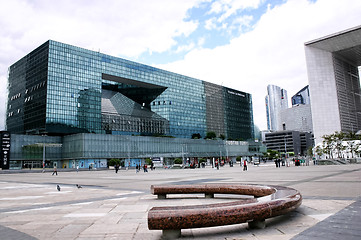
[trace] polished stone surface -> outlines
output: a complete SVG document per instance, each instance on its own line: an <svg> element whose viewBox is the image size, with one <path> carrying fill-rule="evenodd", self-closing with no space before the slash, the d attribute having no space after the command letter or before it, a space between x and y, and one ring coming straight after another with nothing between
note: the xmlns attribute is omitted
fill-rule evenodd
<svg viewBox="0 0 361 240"><path fill-rule="evenodd" d="M249 202L236 201L226 204L207 204L199 206L154 207L149 210L148 217L148 228L152 230L177 229L197 228L236 224L255 221L251 226L256 226L265 219L285 214L295 209L301 205L302 199L301 194L296 190L288 187L244 184L207 184L203 185L151 185L151 193L163 196L167 194L192 194L197 193L216 194L235 194L262 197L260 202L257 198Z"/></svg>

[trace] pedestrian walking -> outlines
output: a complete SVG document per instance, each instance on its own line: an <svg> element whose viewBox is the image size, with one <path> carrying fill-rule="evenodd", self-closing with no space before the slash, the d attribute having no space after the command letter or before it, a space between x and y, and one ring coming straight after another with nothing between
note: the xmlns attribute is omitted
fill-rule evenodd
<svg viewBox="0 0 361 240"><path fill-rule="evenodd" d="M79 165L76 166L76 170L78 173L79 169Z"/></svg>
<svg viewBox="0 0 361 240"><path fill-rule="evenodd" d="M247 160L244 160L243 169L243 171L247 171Z"/></svg>
<svg viewBox="0 0 361 240"><path fill-rule="evenodd" d="M143 167L144 171L144 172L148 172L147 167L147 165L145 163Z"/></svg>
<svg viewBox="0 0 361 240"><path fill-rule="evenodd" d="M54 168L52 175L56 174L57 175L58 175L57 171L57 167L55 165Z"/></svg>
<svg viewBox="0 0 361 240"><path fill-rule="evenodd" d="M115 173L118 173L119 167L118 163L116 166L115 164Z"/></svg>

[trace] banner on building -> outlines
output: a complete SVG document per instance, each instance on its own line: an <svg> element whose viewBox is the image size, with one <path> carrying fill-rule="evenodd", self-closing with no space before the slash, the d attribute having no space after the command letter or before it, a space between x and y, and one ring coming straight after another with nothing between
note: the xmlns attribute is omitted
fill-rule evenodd
<svg viewBox="0 0 361 240"><path fill-rule="evenodd" d="M1 137L0 141L1 143L0 164L0 168L5 169L9 169L10 153L11 140L11 136L9 132L5 131L0 131Z"/></svg>

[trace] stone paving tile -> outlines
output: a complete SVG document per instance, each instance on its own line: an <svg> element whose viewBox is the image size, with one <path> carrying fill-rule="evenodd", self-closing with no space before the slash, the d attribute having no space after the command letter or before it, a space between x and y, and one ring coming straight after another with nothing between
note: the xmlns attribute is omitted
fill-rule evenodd
<svg viewBox="0 0 361 240"><path fill-rule="evenodd" d="M258 230L249 229L247 224L183 230L181 239L205 239L260 240L306 239L313 234L317 237L310 240L323 238L323 231L332 232L340 239L360 239L361 222L359 209L361 205L357 199L361 196L361 165L293 167L276 169L271 164L258 167L250 165L247 173L238 168L223 167L218 171L213 169L157 170L147 174L122 171L117 175L112 171L62 172L56 177L50 174L32 173L0 174L0 226L1 236L17 239L63 239L126 239L136 240L150 239L161 240L162 230L149 230L147 224L147 214L150 207L161 206L196 205L234 201L234 197L217 196L213 199L205 199L203 195L188 196L190 195L175 196L162 200L150 194L150 184L189 183L252 183L290 186L300 190L304 198L303 203L297 210L284 216L266 220L267 228ZM55 189L58 183L63 189L59 192ZM75 188L75 183L82 184L82 189ZM336 232L348 232L340 236ZM349 222L345 227L344 221Z"/></svg>
<svg viewBox="0 0 361 240"><path fill-rule="evenodd" d="M331 216L323 221L318 223L304 231L292 239L295 240L308 239L312 240L315 239L327 239L336 240L343 239L348 240L357 239L361 239L361 197L356 202L348 206L344 209Z"/></svg>

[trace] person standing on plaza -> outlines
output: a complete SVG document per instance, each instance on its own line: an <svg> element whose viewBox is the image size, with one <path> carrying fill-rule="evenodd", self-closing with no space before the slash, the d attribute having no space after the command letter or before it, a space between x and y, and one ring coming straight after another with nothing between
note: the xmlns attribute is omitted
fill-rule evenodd
<svg viewBox="0 0 361 240"><path fill-rule="evenodd" d="M57 167L58 166L54 165L54 169L52 175L57 174L55 175L59 175L57 173Z"/></svg>
<svg viewBox="0 0 361 240"><path fill-rule="evenodd" d="M243 171L247 171L247 160L244 160L243 169Z"/></svg>

